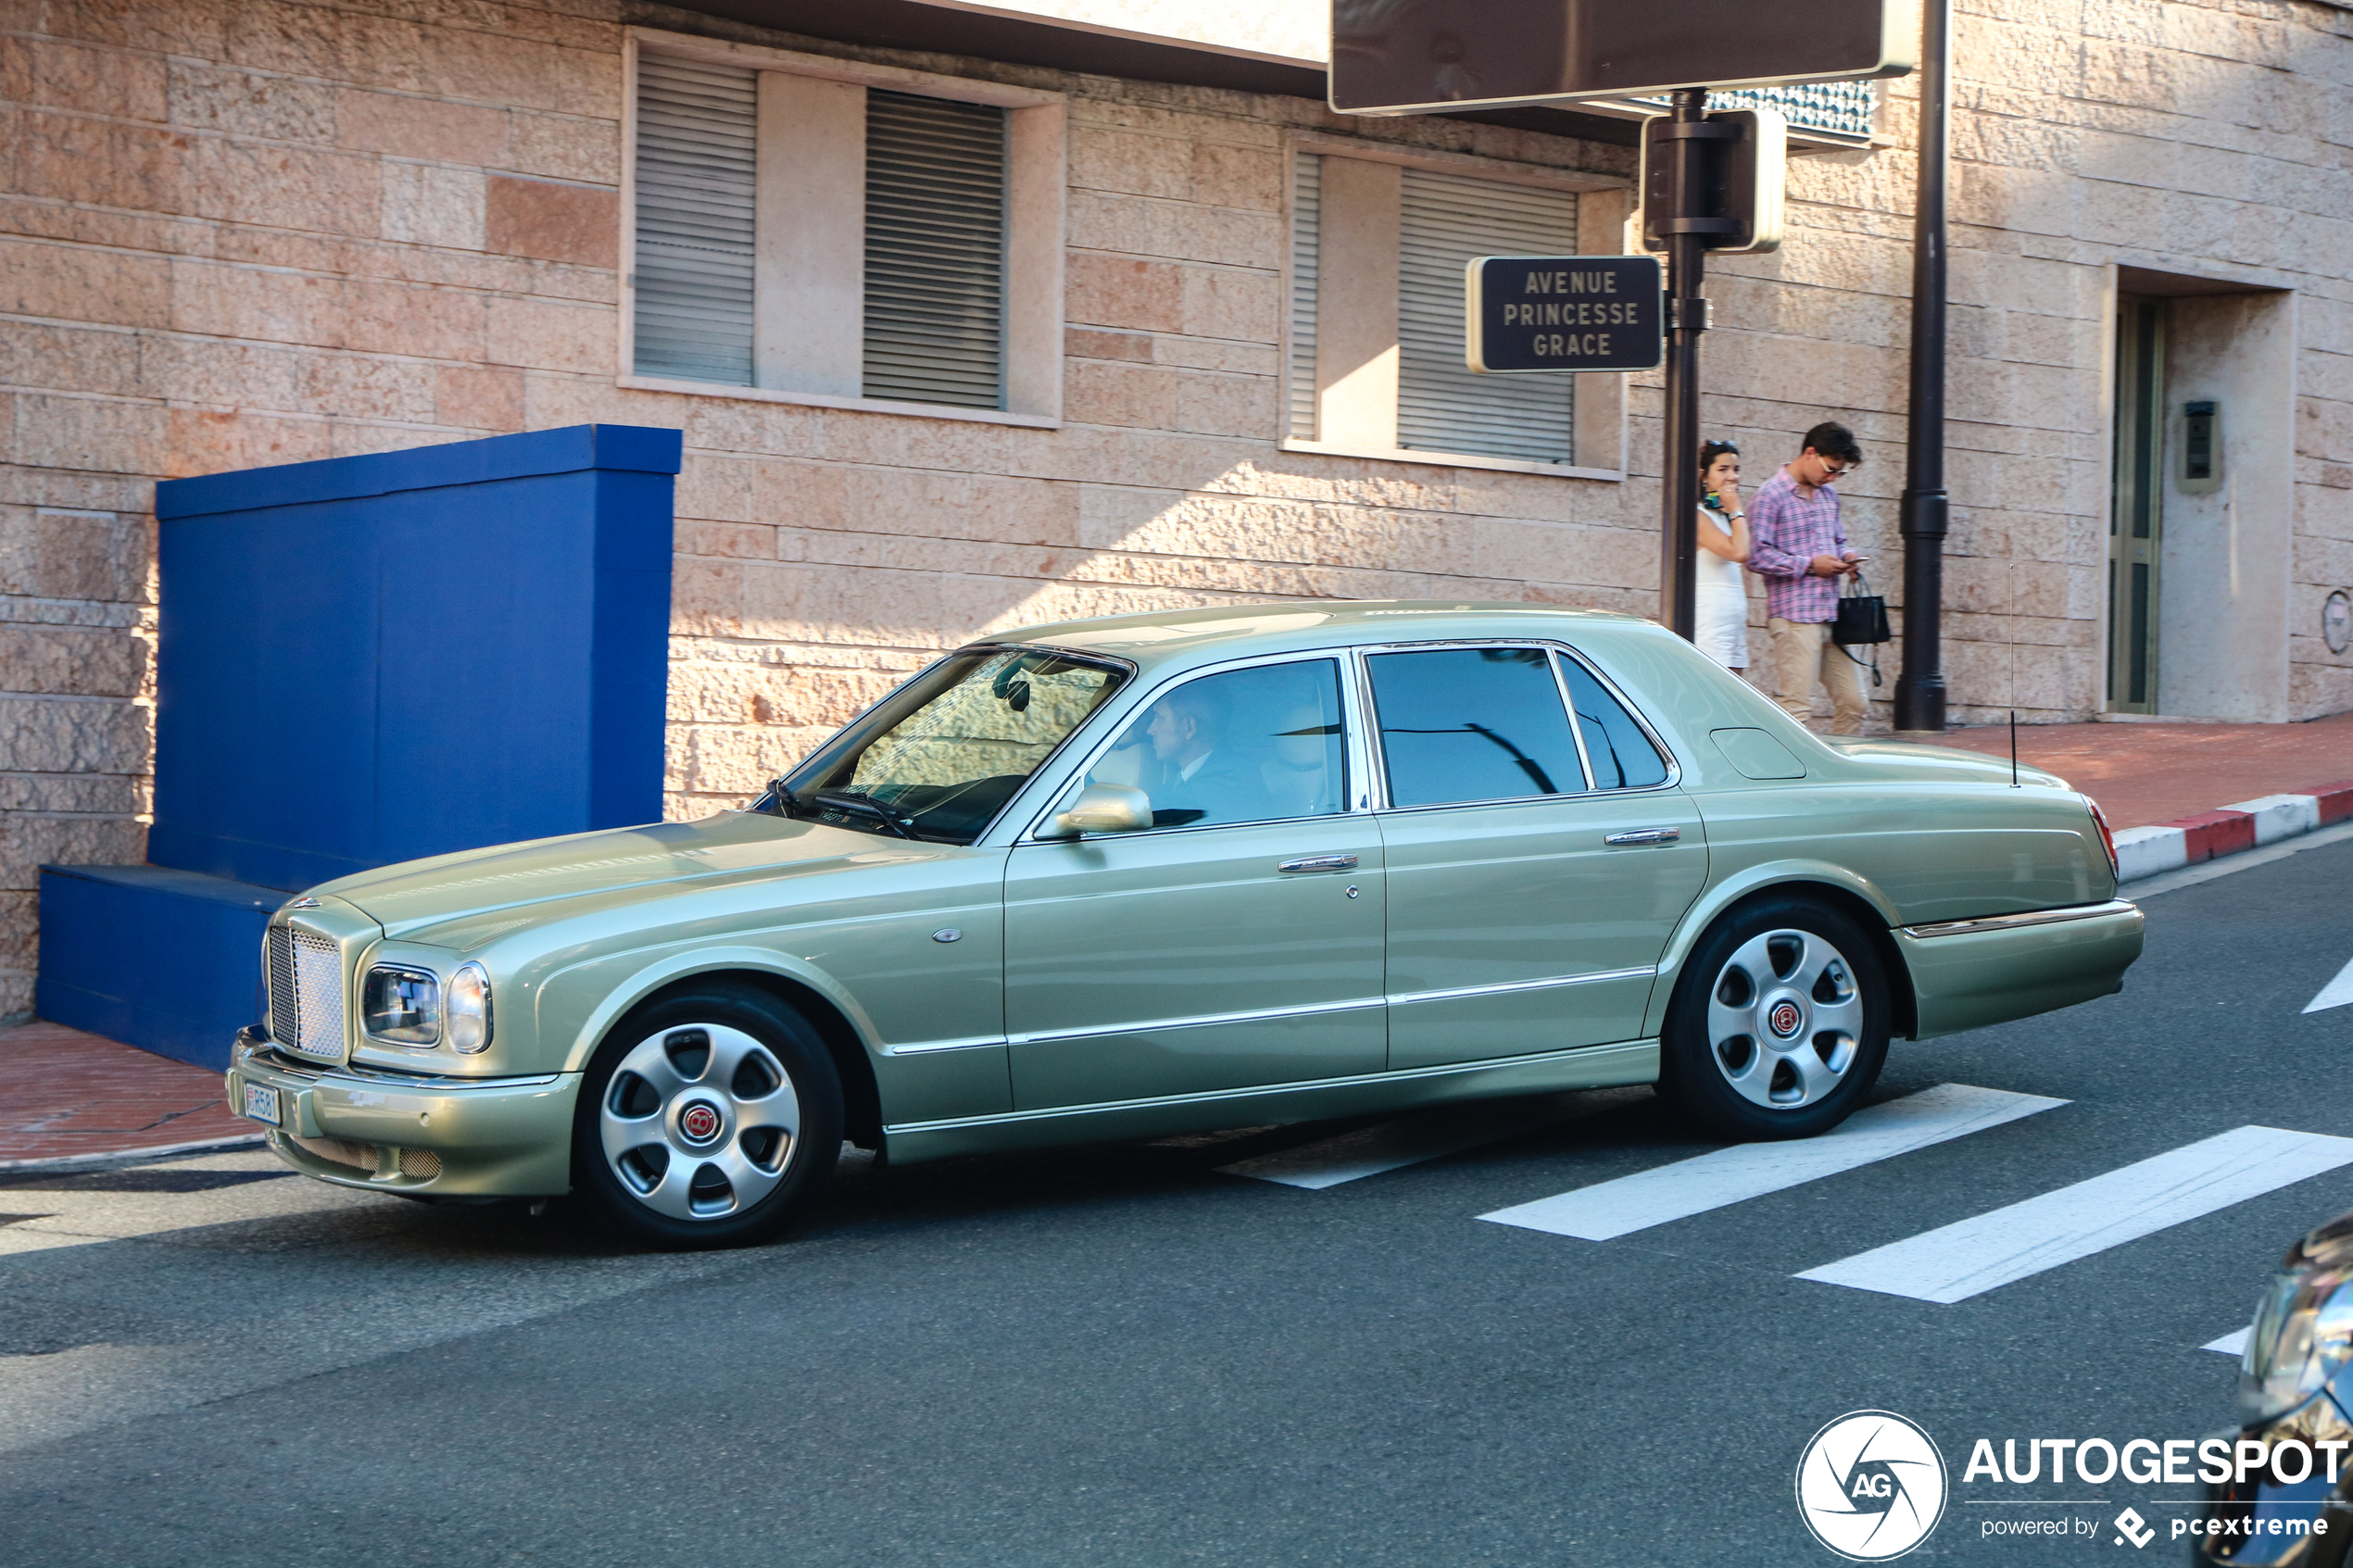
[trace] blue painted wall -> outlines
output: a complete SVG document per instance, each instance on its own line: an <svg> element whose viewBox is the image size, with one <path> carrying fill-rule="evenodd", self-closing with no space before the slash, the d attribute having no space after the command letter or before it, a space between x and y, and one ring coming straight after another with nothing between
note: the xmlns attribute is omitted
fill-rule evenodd
<svg viewBox="0 0 2353 1568"><path fill-rule="evenodd" d="M172 481L157 485L160 610L155 816L145 867L43 867L40 1015L183 1060L223 1066L233 1032L258 1017L258 947L268 915L287 893L358 870L456 849L659 820L661 810L673 488L682 448L679 432L620 426L582 426L405 451Z"/></svg>
<svg viewBox="0 0 2353 1568"><path fill-rule="evenodd" d="M682 443L676 431L584 426L407 451L170 482L157 485L160 613L153 863L293 890L375 865L484 845L660 819L674 479Z"/></svg>

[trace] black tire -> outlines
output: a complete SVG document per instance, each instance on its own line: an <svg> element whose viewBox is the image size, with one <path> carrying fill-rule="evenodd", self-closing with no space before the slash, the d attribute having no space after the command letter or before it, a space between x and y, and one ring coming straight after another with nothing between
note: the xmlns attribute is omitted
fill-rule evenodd
<svg viewBox="0 0 2353 1568"><path fill-rule="evenodd" d="M822 1197L839 1154L845 1103L837 1070L819 1033L792 1007L756 988L723 982L685 987L639 1007L614 1025L589 1061L575 1110L573 1148L573 1189L604 1225L633 1239L669 1249L750 1246L772 1239L806 1217Z"/></svg>
<svg viewBox="0 0 2353 1568"><path fill-rule="evenodd" d="M1730 910L1702 937L1681 967L1661 1037L1661 1090L1710 1132L1742 1142L1809 1137L1834 1128L1863 1102L1884 1064L1893 1015L1889 982L1871 934L1840 910L1799 895L1775 895Z"/></svg>

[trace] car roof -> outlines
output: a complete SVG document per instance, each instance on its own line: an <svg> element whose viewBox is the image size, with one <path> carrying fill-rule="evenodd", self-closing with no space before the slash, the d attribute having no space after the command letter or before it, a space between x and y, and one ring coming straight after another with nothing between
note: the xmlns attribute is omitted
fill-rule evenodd
<svg viewBox="0 0 2353 1568"><path fill-rule="evenodd" d="M1022 628L981 639L985 642L1037 644L1116 656L1148 668L1169 664L1191 665L1255 654L1376 643L1486 638L1563 638L1596 634L1664 634L1655 621L1614 612L1530 604L1395 600L1391 601L1298 601L1230 605L1076 621Z"/></svg>

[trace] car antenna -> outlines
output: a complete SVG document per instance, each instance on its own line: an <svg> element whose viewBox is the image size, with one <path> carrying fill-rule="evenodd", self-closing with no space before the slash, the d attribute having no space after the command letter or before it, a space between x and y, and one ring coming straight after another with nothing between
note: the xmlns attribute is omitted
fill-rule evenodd
<svg viewBox="0 0 2353 1568"><path fill-rule="evenodd" d="M2009 713L2009 727L2010 757L2012 771L2011 788L2020 788L2018 774L2017 729L2015 709L2010 709Z"/></svg>

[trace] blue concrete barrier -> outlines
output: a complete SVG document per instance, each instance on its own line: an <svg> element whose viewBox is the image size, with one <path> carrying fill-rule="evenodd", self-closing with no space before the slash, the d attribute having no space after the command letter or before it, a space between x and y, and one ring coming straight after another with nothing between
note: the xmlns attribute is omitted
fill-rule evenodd
<svg viewBox="0 0 2353 1568"><path fill-rule="evenodd" d="M288 893L357 870L484 845L655 821L661 818L674 478L683 445L677 431L592 425L160 483L156 810L145 867L44 867L39 1013L186 1060L224 1064L229 1035L252 1019L260 920ZM233 978L198 985L198 972L226 962Z"/></svg>

